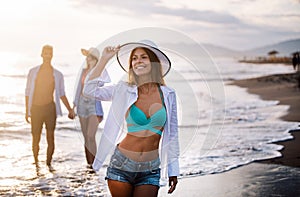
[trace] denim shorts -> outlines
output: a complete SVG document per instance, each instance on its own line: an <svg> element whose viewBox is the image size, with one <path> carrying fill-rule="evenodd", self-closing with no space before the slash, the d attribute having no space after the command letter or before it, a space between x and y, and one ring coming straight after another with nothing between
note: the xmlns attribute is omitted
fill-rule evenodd
<svg viewBox="0 0 300 197"><path fill-rule="evenodd" d="M159 187L160 186L159 182L160 178L160 159L158 158L154 160L145 162L137 162L128 158L116 148L114 153L111 158L105 179L115 180L117 181L129 183L134 186L145 185L154 185Z"/></svg>
<svg viewBox="0 0 300 197"><path fill-rule="evenodd" d="M89 98L82 96L80 96L79 101L77 108L77 112L78 116L86 118L92 115L104 116L103 115L103 109L101 103L102 102L97 101L94 99Z"/></svg>

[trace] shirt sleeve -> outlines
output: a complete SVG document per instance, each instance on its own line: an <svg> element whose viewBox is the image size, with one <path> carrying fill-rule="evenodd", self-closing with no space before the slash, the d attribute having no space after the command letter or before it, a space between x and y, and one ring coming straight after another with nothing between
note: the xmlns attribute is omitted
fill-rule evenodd
<svg viewBox="0 0 300 197"><path fill-rule="evenodd" d="M96 111L96 115L99 116L103 116L104 114L102 105L101 101L97 100L96 99L95 105Z"/></svg>
<svg viewBox="0 0 300 197"><path fill-rule="evenodd" d="M174 176L179 176L179 155L180 151L179 149L178 130L178 124L177 111L177 107L176 94L174 93L172 93L172 98L171 100L172 104L171 111L170 130L170 134L169 138L170 142L169 146L167 159L168 161L168 175L169 177Z"/></svg>
<svg viewBox="0 0 300 197"><path fill-rule="evenodd" d="M112 99L113 94L115 85L109 86L104 86L104 83L108 83L111 81L109 76L106 70L104 70L100 77L96 78L92 80L89 80L90 74L91 76L92 71L88 74L85 80L83 91L83 94L88 97L98 100L105 101L111 101Z"/></svg>
<svg viewBox="0 0 300 197"><path fill-rule="evenodd" d="M58 75L57 79L58 77L58 91L59 97L65 96L65 89L64 82L64 78L62 73L59 72L57 73Z"/></svg>
<svg viewBox="0 0 300 197"><path fill-rule="evenodd" d="M27 77L27 79L25 91L25 96L29 96L30 94L31 89L32 77L32 69L31 69L28 74Z"/></svg>

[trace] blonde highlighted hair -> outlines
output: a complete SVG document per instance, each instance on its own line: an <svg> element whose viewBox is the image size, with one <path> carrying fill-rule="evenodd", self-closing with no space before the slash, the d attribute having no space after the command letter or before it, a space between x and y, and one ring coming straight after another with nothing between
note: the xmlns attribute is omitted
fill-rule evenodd
<svg viewBox="0 0 300 197"><path fill-rule="evenodd" d="M53 52L53 46L46 44L48 45L44 45L42 49L42 54L44 51L45 50L52 50Z"/></svg>

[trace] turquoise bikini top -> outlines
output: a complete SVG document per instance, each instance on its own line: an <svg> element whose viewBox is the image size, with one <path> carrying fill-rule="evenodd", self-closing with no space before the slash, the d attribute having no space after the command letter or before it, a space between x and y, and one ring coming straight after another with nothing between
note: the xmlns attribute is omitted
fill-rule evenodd
<svg viewBox="0 0 300 197"><path fill-rule="evenodd" d="M138 132L143 130L147 130L151 131L160 135L162 135L162 131L155 128L158 127L163 127L165 123L167 118L166 109L164 105L164 102L162 92L159 87L160 94L162 101L163 106L150 117L148 119L144 112L140 109L134 104L130 107L130 110L128 116L127 115L126 120L128 127L128 132Z"/></svg>

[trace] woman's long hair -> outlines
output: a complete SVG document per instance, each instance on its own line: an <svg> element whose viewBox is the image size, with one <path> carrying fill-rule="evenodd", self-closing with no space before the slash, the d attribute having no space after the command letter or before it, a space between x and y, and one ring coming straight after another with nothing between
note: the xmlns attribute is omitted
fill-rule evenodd
<svg viewBox="0 0 300 197"><path fill-rule="evenodd" d="M151 50L147 48L143 47L138 47L134 49L133 49L130 55L129 62L129 68L128 75L129 73L128 83L131 85L137 85L138 80L138 76L134 73L132 65L132 60L134 52L138 49L143 49L149 57L151 65L151 82L157 83L160 85L165 85L165 83L162 74L162 66L156 54Z"/></svg>

